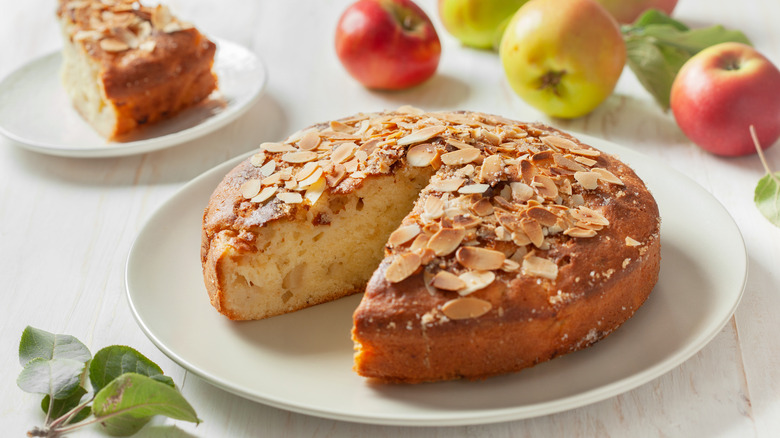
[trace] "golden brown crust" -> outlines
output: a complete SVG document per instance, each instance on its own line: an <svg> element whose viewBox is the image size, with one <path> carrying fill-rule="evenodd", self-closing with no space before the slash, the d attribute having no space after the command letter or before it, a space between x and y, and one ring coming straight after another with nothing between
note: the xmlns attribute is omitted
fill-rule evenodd
<svg viewBox="0 0 780 438"><path fill-rule="evenodd" d="M178 21L164 6L146 7L134 0L118 0L110 5L96 0L60 0L58 14L66 37L94 62L99 65L99 79L103 97L116 111L117 123L109 138L118 139L140 127L168 118L208 97L217 88L217 79L212 69L216 46L189 23Z"/></svg>
<svg viewBox="0 0 780 438"><path fill-rule="evenodd" d="M481 113L427 113L408 108L399 112L363 114L299 131L284 142L261 145L261 151L232 170L215 191L205 212L201 254L206 282L214 307L233 318L220 303L224 285L220 278L219 261L229 246L232 254L252 254L260 230L277 222L295 222L314 206L322 193L348 195L373 178L413 167L435 174L385 248L385 259L373 275L354 317L355 370L362 375L384 381L413 382L461 378L477 378L520 369L593 344L628 319L646 299L657 280L660 263L659 217L656 203L638 176L622 162L546 125L523 123ZM314 169L321 169L320 184L297 183ZM359 157L342 153L362 150L369 143L368 153ZM345 175L338 162L350 165ZM295 195L301 202L287 203Z"/></svg>

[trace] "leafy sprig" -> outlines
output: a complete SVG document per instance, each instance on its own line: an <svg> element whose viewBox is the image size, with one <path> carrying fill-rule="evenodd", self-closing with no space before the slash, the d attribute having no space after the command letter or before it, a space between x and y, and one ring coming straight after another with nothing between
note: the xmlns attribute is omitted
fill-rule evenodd
<svg viewBox="0 0 780 438"><path fill-rule="evenodd" d="M28 326L23 332L19 348L19 358L23 369L17 380L18 385L23 391L45 395L40 405L46 416L42 427L35 427L28 432L28 436L54 438L88 425L99 424L103 431L113 436L127 436L136 433L155 415L163 415L175 419L197 423L201 421L192 407L183 397L170 377L164 375L159 366L131 347L114 345L104 348L97 352L93 358L87 347L76 338L68 335L54 334ZM92 391L87 389L87 380Z"/></svg>
<svg viewBox="0 0 780 438"><path fill-rule="evenodd" d="M752 124L749 129L753 142L755 146L761 162L766 171L766 175L760 179L755 189L754 196L754 201L759 211L775 226L780 227L780 172L773 173L769 166L758 139L754 126Z"/></svg>

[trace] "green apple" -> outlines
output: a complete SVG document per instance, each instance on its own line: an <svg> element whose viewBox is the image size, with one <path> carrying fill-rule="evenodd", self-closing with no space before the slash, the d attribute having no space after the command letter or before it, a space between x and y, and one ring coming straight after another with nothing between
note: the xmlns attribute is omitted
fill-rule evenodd
<svg viewBox="0 0 780 438"><path fill-rule="evenodd" d="M593 0L531 0L518 10L509 23L500 44L500 57L509 83L515 92L529 104L551 116L563 118L576 118L591 112L611 94L624 67L626 58L626 48L617 22L604 8Z"/></svg>
<svg viewBox="0 0 780 438"><path fill-rule="evenodd" d="M616 18L618 22L627 24L632 23L645 11L649 9L655 9L660 10L670 16L679 0L596 0Z"/></svg>
<svg viewBox="0 0 780 438"><path fill-rule="evenodd" d="M477 48L488 49L495 47L508 20L518 9L529 0L439 0L438 4L439 16L446 30L465 45Z"/></svg>

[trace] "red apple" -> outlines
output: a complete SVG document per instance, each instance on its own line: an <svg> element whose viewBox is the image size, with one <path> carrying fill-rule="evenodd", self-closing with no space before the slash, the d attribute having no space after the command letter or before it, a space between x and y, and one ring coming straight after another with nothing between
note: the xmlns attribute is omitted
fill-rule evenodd
<svg viewBox="0 0 780 438"><path fill-rule="evenodd" d="M704 149L718 155L731 156L749 155L756 152L748 130L751 124L755 126L760 143L766 148L772 145L780 136L780 70L765 57L750 46L738 43L721 43L703 50L688 60L683 66L676 77L671 90L671 107L677 123L688 138Z"/></svg>
<svg viewBox="0 0 780 438"><path fill-rule="evenodd" d="M410 0L360 0L347 8L338 22L335 41L337 55L348 72L357 80L367 87L374 89L396 90L411 87L424 81L435 73L441 53L441 44L432 22L422 9Z"/></svg>

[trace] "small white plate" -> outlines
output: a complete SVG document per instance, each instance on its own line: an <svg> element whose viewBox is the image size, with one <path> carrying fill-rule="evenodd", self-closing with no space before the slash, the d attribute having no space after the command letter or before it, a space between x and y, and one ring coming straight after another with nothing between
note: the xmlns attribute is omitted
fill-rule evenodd
<svg viewBox="0 0 780 438"><path fill-rule="evenodd" d="M654 193L662 215L662 263L660 280L645 305L625 325L591 348L555 359L520 372L479 381L460 381L415 385L379 385L369 383L352 371L351 315L361 296L354 296L289 314L255 322L231 322L211 307L203 283L199 256L202 213L212 192L224 175L244 157L235 158L197 177L157 210L143 227L132 248L127 262L126 281L129 303L142 330L166 354L189 371L226 390L255 401L296 412L340 420L389 425L461 425L515 420L554 413L593 403L626 392L664 374L695 354L720 332L739 304L746 280L747 258L741 234L726 210L706 191L684 176L655 160L626 148L585 136L578 137L605 151L615 153L634 168Z"/></svg>
<svg viewBox="0 0 780 438"><path fill-rule="evenodd" d="M243 114L259 97L267 81L267 74L264 66L255 54L232 42L216 39L217 48L214 65L214 70L218 77L218 90L197 106L184 111L172 118L146 127L135 137L125 142L110 142L96 133L72 106L60 80L61 54L56 52L36 59L12 73L0 82L0 132L29 149L46 154L75 157L101 157L120 156L143 153L179 144L200 137L225 125Z"/></svg>

